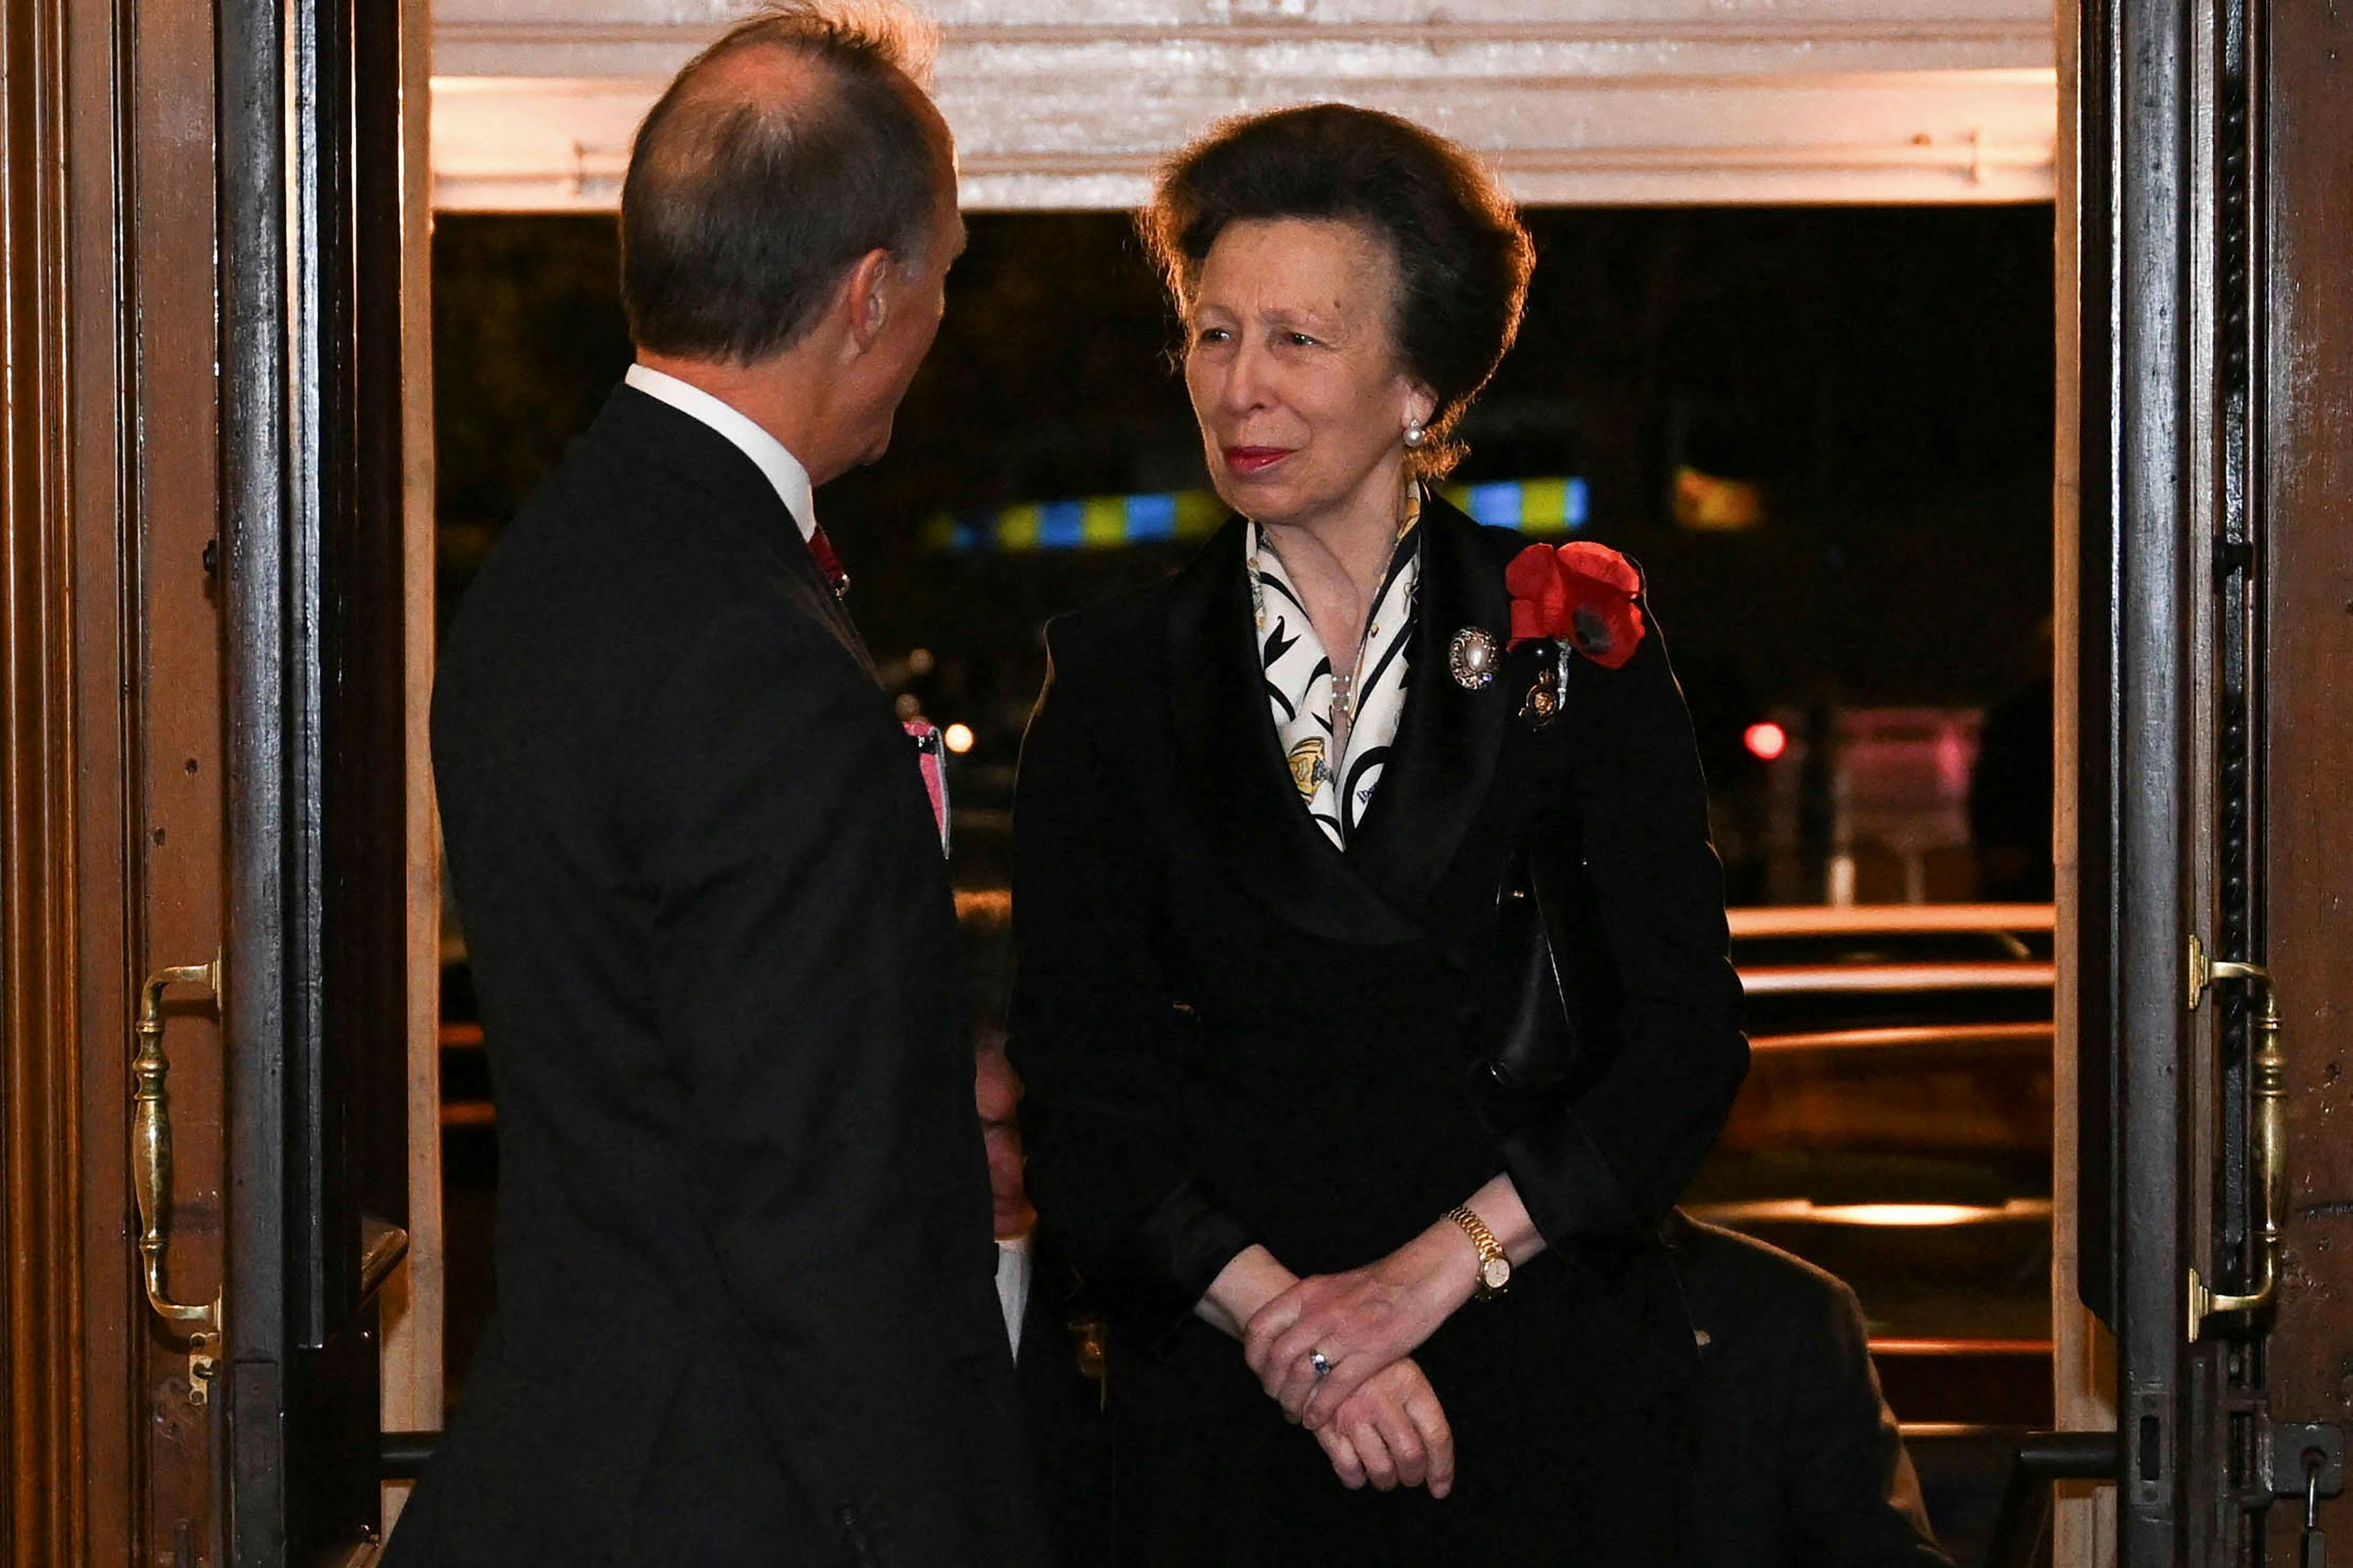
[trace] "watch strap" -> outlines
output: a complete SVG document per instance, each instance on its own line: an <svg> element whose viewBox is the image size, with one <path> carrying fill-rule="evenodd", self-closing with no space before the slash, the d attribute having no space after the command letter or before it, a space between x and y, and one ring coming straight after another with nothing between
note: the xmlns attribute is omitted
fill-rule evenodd
<svg viewBox="0 0 2353 1568"><path fill-rule="evenodd" d="M1508 1288L1510 1265L1504 1247L1485 1223L1468 1205L1459 1205L1448 1212L1445 1217L1463 1231L1479 1253L1479 1267L1475 1295L1482 1300L1489 1299ZM1490 1283L1490 1276L1497 1263L1502 1263L1503 1283Z"/></svg>

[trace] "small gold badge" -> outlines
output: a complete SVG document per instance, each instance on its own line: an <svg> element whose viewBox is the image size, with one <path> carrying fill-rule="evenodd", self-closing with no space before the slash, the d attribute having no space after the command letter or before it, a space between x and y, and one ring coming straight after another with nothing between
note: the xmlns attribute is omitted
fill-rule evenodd
<svg viewBox="0 0 2353 1568"><path fill-rule="evenodd" d="M1559 705L1559 672L1556 661L1547 660L1541 669L1523 706L1522 714L1535 729L1542 729L1557 715Z"/></svg>
<svg viewBox="0 0 2353 1568"><path fill-rule="evenodd" d="M1495 638L1483 628L1475 626L1463 628L1456 633L1450 647L1450 668L1452 677L1460 686L1469 690L1480 690L1493 682L1499 662L1499 650Z"/></svg>

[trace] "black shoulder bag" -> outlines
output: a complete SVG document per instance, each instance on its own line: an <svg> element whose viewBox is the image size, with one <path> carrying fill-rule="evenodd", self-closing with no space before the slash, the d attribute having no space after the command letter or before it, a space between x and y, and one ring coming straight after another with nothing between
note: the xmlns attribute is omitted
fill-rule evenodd
<svg viewBox="0 0 2353 1568"><path fill-rule="evenodd" d="M1525 848L1514 852L1498 887L1496 928L1482 982L1481 1037L1474 1048L1487 1076L1501 1089L1527 1101L1546 1101L1562 1095L1576 1079L1583 1055L1572 974L1561 957L1567 945L1566 907Z"/></svg>

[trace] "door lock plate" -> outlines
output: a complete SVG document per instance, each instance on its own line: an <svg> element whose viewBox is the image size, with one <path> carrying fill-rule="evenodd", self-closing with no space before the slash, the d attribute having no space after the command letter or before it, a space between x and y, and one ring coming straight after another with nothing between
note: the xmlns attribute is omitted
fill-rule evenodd
<svg viewBox="0 0 2353 1568"><path fill-rule="evenodd" d="M2317 1496L2335 1497L2344 1491L2344 1429L2336 1424L2274 1422L2264 1428L2269 1455L2269 1479L2274 1496L2302 1498L2307 1494L2306 1453L2317 1452L2324 1461L2318 1475Z"/></svg>
<svg viewBox="0 0 2353 1568"><path fill-rule="evenodd" d="M214 1352L215 1334L200 1332L191 1336L188 1344L188 1385L186 1398L190 1405L201 1407L208 1405L216 1370L216 1359ZM217 1303L215 1310L217 1318Z"/></svg>

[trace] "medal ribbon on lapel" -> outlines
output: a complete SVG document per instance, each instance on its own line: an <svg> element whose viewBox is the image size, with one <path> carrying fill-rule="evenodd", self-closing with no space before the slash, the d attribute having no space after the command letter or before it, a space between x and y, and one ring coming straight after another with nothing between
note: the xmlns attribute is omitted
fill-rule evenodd
<svg viewBox="0 0 2353 1568"><path fill-rule="evenodd" d="M914 744L919 769L933 810L944 856L950 852L948 787L945 771L945 752L941 731L926 721L902 721L904 731Z"/></svg>
<svg viewBox="0 0 2353 1568"><path fill-rule="evenodd" d="M805 540L811 556L837 599L846 598L850 581L838 553L821 526L813 526Z"/></svg>

